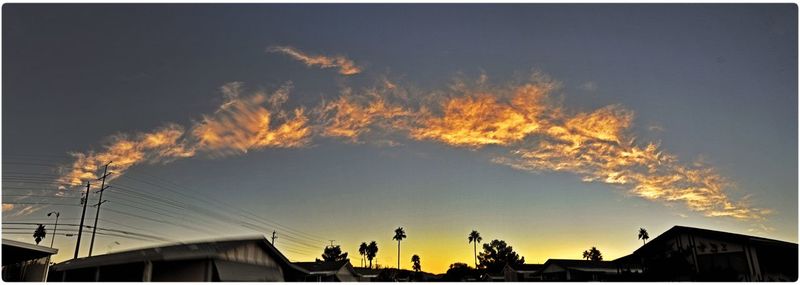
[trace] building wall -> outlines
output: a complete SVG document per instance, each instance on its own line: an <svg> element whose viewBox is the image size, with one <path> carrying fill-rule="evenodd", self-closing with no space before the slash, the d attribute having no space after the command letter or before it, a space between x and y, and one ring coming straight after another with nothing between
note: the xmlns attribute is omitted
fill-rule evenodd
<svg viewBox="0 0 800 285"><path fill-rule="evenodd" d="M139 282L144 281L143 274L145 267L145 263L142 262L134 263L106 266L101 266L99 269L99 277L98 281L105 282Z"/></svg>
<svg viewBox="0 0 800 285"><path fill-rule="evenodd" d="M348 266L344 266L337 271L337 278L342 282L357 282L358 278L346 267Z"/></svg>
<svg viewBox="0 0 800 285"><path fill-rule="evenodd" d="M24 282L42 282L46 281L49 268L50 255L45 257L25 261L14 264L10 264L2 267L2 280L8 282L15 282L19 281Z"/></svg>
<svg viewBox="0 0 800 285"><path fill-rule="evenodd" d="M152 263L152 273L150 281L157 282L173 282L177 281L186 282L186 281L193 282L211 281L210 260L182 260L180 261L158 261Z"/></svg>
<svg viewBox="0 0 800 285"><path fill-rule="evenodd" d="M505 266L503 270L504 280L507 282L515 282L519 281L518 275L517 274L515 270L514 270L509 266Z"/></svg>
<svg viewBox="0 0 800 285"><path fill-rule="evenodd" d="M656 280L686 281L690 280L703 281L793 281L797 278L797 253L796 246L787 252L787 244L783 243L756 242L750 241L744 242L737 239L728 239L684 233L679 233L672 237L661 240L658 244L648 244L649 250L642 256L647 270L648 278ZM790 262L792 266L784 266L785 262Z"/></svg>
<svg viewBox="0 0 800 285"><path fill-rule="evenodd" d="M283 274L278 268L246 263L223 260L214 260L214 277L212 277L212 281L232 282L272 282L285 281Z"/></svg>

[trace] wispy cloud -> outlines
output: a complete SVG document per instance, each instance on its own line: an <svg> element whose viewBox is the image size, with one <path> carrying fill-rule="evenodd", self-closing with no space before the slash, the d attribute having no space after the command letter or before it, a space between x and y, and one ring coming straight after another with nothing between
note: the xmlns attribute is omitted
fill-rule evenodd
<svg viewBox="0 0 800 285"><path fill-rule="evenodd" d="M380 131L402 129L402 125L409 117L415 114L405 106L407 102L405 95L397 96L396 86L388 81L384 81L383 87L372 88L361 93L355 93L351 88L346 88L337 99L322 103L315 109L320 127L320 135L328 137L338 137L354 143L363 142L364 136L372 133L376 130ZM387 142L383 138L370 137L371 141Z"/></svg>
<svg viewBox="0 0 800 285"><path fill-rule="evenodd" d="M458 82L445 91L417 95L425 103L415 108L408 101L400 105L387 103L388 96L377 95L362 97L357 103L352 101L352 90L326 105L331 113L323 134L342 137L352 140L382 127L405 133L410 139L435 141L448 145L476 150L491 145L508 149L507 154L494 157L493 162L536 173L555 171L576 173L584 182L598 182L627 188L630 194L647 200L668 203L683 203L688 209L702 213L707 216L724 216L739 219L762 219L770 210L750 207L745 198L736 202L725 193L732 184L712 167L699 161L687 164L652 142L640 144L631 132L635 113L619 105L612 105L589 111L573 111L549 97L561 84L544 76L534 75L530 81L502 86L488 86L485 79L479 79L474 83ZM373 124L377 119L383 123Z"/></svg>
<svg viewBox="0 0 800 285"><path fill-rule="evenodd" d="M305 146L308 142L311 129L308 125L308 119L303 108L295 109L291 115L280 109L280 105L287 99L292 85L285 86L269 96L261 91L244 98L241 93L242 82L234 82L223 86L222 91L226 98L226 102L213 114L203 116L203 120L194 126L191 133L197 141L196 147L200 150L222 155L246 153L250 150L268 148L289 148Z"/></svg>
<svg viewBox="0 0 800 285"><path fill-rule="evenodd" d="M202 120L193 124L188 130L177 124L170 123L151 132L133 134L117 134L108 138L101 151L71 152L74 159L70 165L62 167L59 183L65 186L78 186L96 178L98 172L107 162L113 162L108 168L118 176L122 174L132 166L144 163L166 163L178 159L192 157L201 152L214 157L245 153L251 150L267 148L288 148L304 146L308 142L310 130L305 112L301 107L289 113L279 107L287 98L292 85L288 84L269 96L261 91L246 96L242 95L243 84L238 81L224 85L221 89L226 101L212 114L202 116Z"/></svg>
<svg viewBox="0 0 800 285"><path fill-rule="evenodd" d="M42 205L29 205L22 207L16 207L12 204L3 204L3 208L2 212L4 217L13 217L24 216L33 213L46 207Z"/></svg>
<svg viewBox="0 0 800 285"><path fill-rule="evenodd" d="M460 90L434 107L439 109L437 113L428 109L421 110L417 124L411 129L411 137L418 140L436 140L453 146L480 147L486 145L507 145L521 141L530 135L540 130L545 115L545 97L553 86L548 84L525 84L513 88L503 95L487 90Z"/></svg>
<svg viewBox="0 0 800 285"><path fill-rule="evenodd" d="M308 66L311 67L317 66L321 68L338 68L338 73L344 75L355 75L361 73L362 69L351 60L343 56L339 55L334 56L316 55L308 54L295 48L288 46L275 46L267 48L267 52L281 53L289 56L294 59L302 62Z"/></svg>
<svg viewBox="0 0 800 285"><path fill-rule="evenodd" d="M289 83L270 94L263 92L246 93L241 82L232 82L221 87L225 100L219 108L187 128L170 123L154 131L130 136L122 134L112 136L100 152L74 153L75 161L67 167L61 182L66 185L80 185L82 181L94 179L99 167L112 160L112 172L121 173L135 164L166 162L203 153L213 157L243 154L253 150L269 148L294 148L308 146L315 136L338 138L350 143L374 143L380 145L396 145L394 138L398 136L417 141L431 141L454 147L477 150L490 146L505 151L493 158L492 162L535 173L556 171L573 173L586 183L603 183L626 189L630 195L651 201L669 204L680 203L690 210L714 217L722 216L745 220L762 220L770 210L751 207L746 199L734 199L727 195L732 183L713 167L701 161L687 163L652 142L637 142L637 136L631 132L636 113L620 105L614 104L593 110L577 110L564 105L553 94L561 89L561 83L537 72L526 81L498 85L489 83L486 74L473 81L461 80L442 90L414 91L383 78L375 87L358 90L345 87L335 99L322 101L308 112L303 106L286 111L283 107L293 86ZM324 67L339 67L342 72L355 68L351 61L342 58L334 60L319 56L309 56L288 47L274 48L313 65Z"/></svg>
<svg viewBox="0 0 800 285"><path fill-rule="evenodd" d="M137 134L132 136L125 134L119 134L109 137L103 151L97 152L92 151L71 153L74 159L71 165L61 170L67 173L62 176L59 182L63 185L82 185L84 181L95 179L97 171L107 163L113 161L109 168L112 172L120 174L132 166L144 162L154 163L161 162L168 162L179 158L190 157L194 155L194 147L188 144L183 127L176 124L168 124L151 132Z"/></svg>

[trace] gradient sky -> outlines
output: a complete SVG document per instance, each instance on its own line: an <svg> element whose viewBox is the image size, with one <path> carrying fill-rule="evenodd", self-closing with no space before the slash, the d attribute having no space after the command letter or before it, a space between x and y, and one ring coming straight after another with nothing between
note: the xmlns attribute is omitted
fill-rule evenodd
<svg viewBox="0 0 800 285"><path fill-rule="evenodd" d="M355 266L361 262L357 252L359 242L376 240L380 247L376 261L382 265L396 264L396 243L391 240L394 227L403 226L409 238L402 245L402 266L409 269L411 254L420 254L423 270L440 274L453 262L472 263L472 248L466 237L473 228L480 231L485 240L504 239L529 262L542 263L548 258L581 258L581 251L596 245L609 260L631 253L642 243L635 238L639 227L647 227L652 238L675 225L695 226L798 242L797 5L409 5L8 5L3 5L3 147L3 202L78 203L78 198L20 197L28 194L79 197L78 188L57 192L58 167L72 164L71 152L101 151L111 135L152 131L170 121L188 127L214 112L224 101L220 87L233 81L244 82L246 90L272 92L291 80L288 106L309 106L338 97L343 87L365 88L387 79L413 90L444 90L457 78L480 79L481 74L500 86L539 71L562 84L552 95L574 112L587 112L615 104L636 114L629 131L640 143L653 142L687 166L701 160L733 183L724 192L734 201L746 200L752 207L772 210L760 220L705 216L682 203L647 200L631 195L624 186L582 181L579 174L560 171L523 172L491 160L506 149L490 145L481 148L455 147L433 140L400 139L397 146L317 136L301 148L264 148L233 155L200 154L168 163L140 163L109 184L115 187L104 194L105 207L157 219L208 228L215 232L203 232L103 211L99 227L159 234L176 241L261 233L248 228L204 222L195 212L155 205L175 218L132 206L134 198L114 192L137 187L155 195L210 209L196 199L217 200L301 232L278 231L277 247L294 261L314 260L331 239L348 251ZM335 68L312 67L278 52L265 52L274 46L290 46L309 54L346 56L362 69L358 75L340 75ZM60 210L63 223L77 223L80 208L73 205L37 205L23 212L25 204L3 211L3 221L47 222L46 212ZM159 243L98 235L95 252L139 247ZM57 261L71 258L76 238L59 236ZM2 235L31 242L30 235ZM163 187L196 197L190 200ZM4 224L4 232L16 231Z"/></svg>

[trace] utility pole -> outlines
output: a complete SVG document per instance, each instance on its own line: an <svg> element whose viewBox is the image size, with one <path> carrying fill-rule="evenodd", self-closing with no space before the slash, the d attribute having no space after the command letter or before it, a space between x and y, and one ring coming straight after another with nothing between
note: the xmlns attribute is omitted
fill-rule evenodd
<svg viewBox="0 0 800 285"><path fill-rule="evenodd" d="M60 214L60 212L54 211L47 214L48 217L52 215L53 214L55 214L56 218L55 225L53 231L52 237L51 239L51 243L50 247L53 248L53 244L56 236L57 231L58 221Z"/></svg>
<svg viewBox="0 0 800 285"><path fill-rule="evenodd" d="M82 232L84 225L84 220L86 211L86 207L88 203L88 199L90 192L90 181L87 181L86 190L81 200L81 202L83 205L83 209L80 224L79 229L74 256L74 260L78 258L82 234Z"/></svg>
<svg viewBox="0 0 800 285"><path fill-rule="evenodd" d="M100 208L102 203L107 202L102 200L102 195L105 189L109 188L105 186L106 177L112 174L108 172L108 166L113 162L110 162L105 165L104 170L103 176L97 179L102 181L101 183L101 187L98 191L100 195L98 199L98 204L96 204L97 209L96 212L90 245L88 256L92 256L93 247L96 233L97 225L99 218Z"/></svg>
<svg viewBox="0 0 800 285"><path fill-rule="evenodd" d="M271 242L274 247L275 244L275 239L277 238L276 235L276 231L273 231L272 234Z"/></svg>

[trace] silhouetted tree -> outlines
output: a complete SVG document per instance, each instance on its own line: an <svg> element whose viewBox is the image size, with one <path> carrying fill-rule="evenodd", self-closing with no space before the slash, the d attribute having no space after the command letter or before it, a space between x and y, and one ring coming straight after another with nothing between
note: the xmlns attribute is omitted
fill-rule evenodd
<svg viewBox="0 0 800 285"><path fill-rule="evenodd" d="M393 240L397 240L398 244L398 267L396 268L400 269L400 243L403 239L407 237L403 228L401 227L397 227L399 228L395 229L395 236L394 234Z"/></svg>
<svg viewBox="0 0 800 285"><path fill-rule="evenodd" d="M478 231L474 230L469 234L468 239L469 243L472 243L474 247L474 255L476 268L478 267L477 254L477 244L481 242L482 241L482 237L480 235Z"/></svg>
<svg viewBox="0 0 800 285"><path fill-rule="evenodd" d="M638 239L644 240L643 241L643 243L644 245L649 238L649 235L646 229L640 227L638 235Z"/></svg>
<svg viewBox="0 0 800 285"><path fill-rule="evenodd" d="M461 281L465 281L466 278L474 273L474 269L470 268L466 263L457 262L450 265L448 270L443 278L443 281L454 281L456 282Z"/></svg>
<svg viewBox="0 0 800 285"><path fill-rule="evenodd" d="M411 259L412 264L412 268L415 272L419 272L421 269L420 257L418 255L414 254Z"/></svg>
<svg viewBox="0 0 800 285"><path fill-rule="evenodd" d="M372 268L372 260L375 258L378 251L378 247L376 242L375 241L371 241L368 246L367 249L367 258L369 261L369 268Z"/></svg>
<svg viewBox="0 0 800 285"><path fill-rule="evenodd" d="M46 234L46 233L44 225L41 224L40 223L34 232L33 236L37 245L45 238Z"/></svg>
<svg viewBox="0 0 800 285"><path fill-rule="evenodd" d="M505 241L499 240L493 240L487 244L483 244L483 252L478 256L479 264L482 268L484 268L491 273L497 273L501 271L503 267L507 264L513 265L518 264L524 264L524 257L520 257L517 253L513 251L513 247L507 245Z"/></svg>
<svg viewBox="0 0 800 285"><path fill-rule="evenodd" d="M603 258L601 252L595 247L591 247L590 249L583 252L583 258L593 261L602 261Z"/></svg>
<svg viewBox="0 0 800 285"><path fill-rule="evenodd" d="M362 242L359 247L359 253L362 257L362 267L366 265L366 261L365 259L368 249L368 245L366 242Z"/></svg>
<svg viewBox="0 0 800 285"><path fill-rule="evenodd" d="M348 253L346 252L343 253L339 245L335 245L337 246L326 246L322 255L321 256L325 262L330 262L346 260L347 258Z"/></svg>

